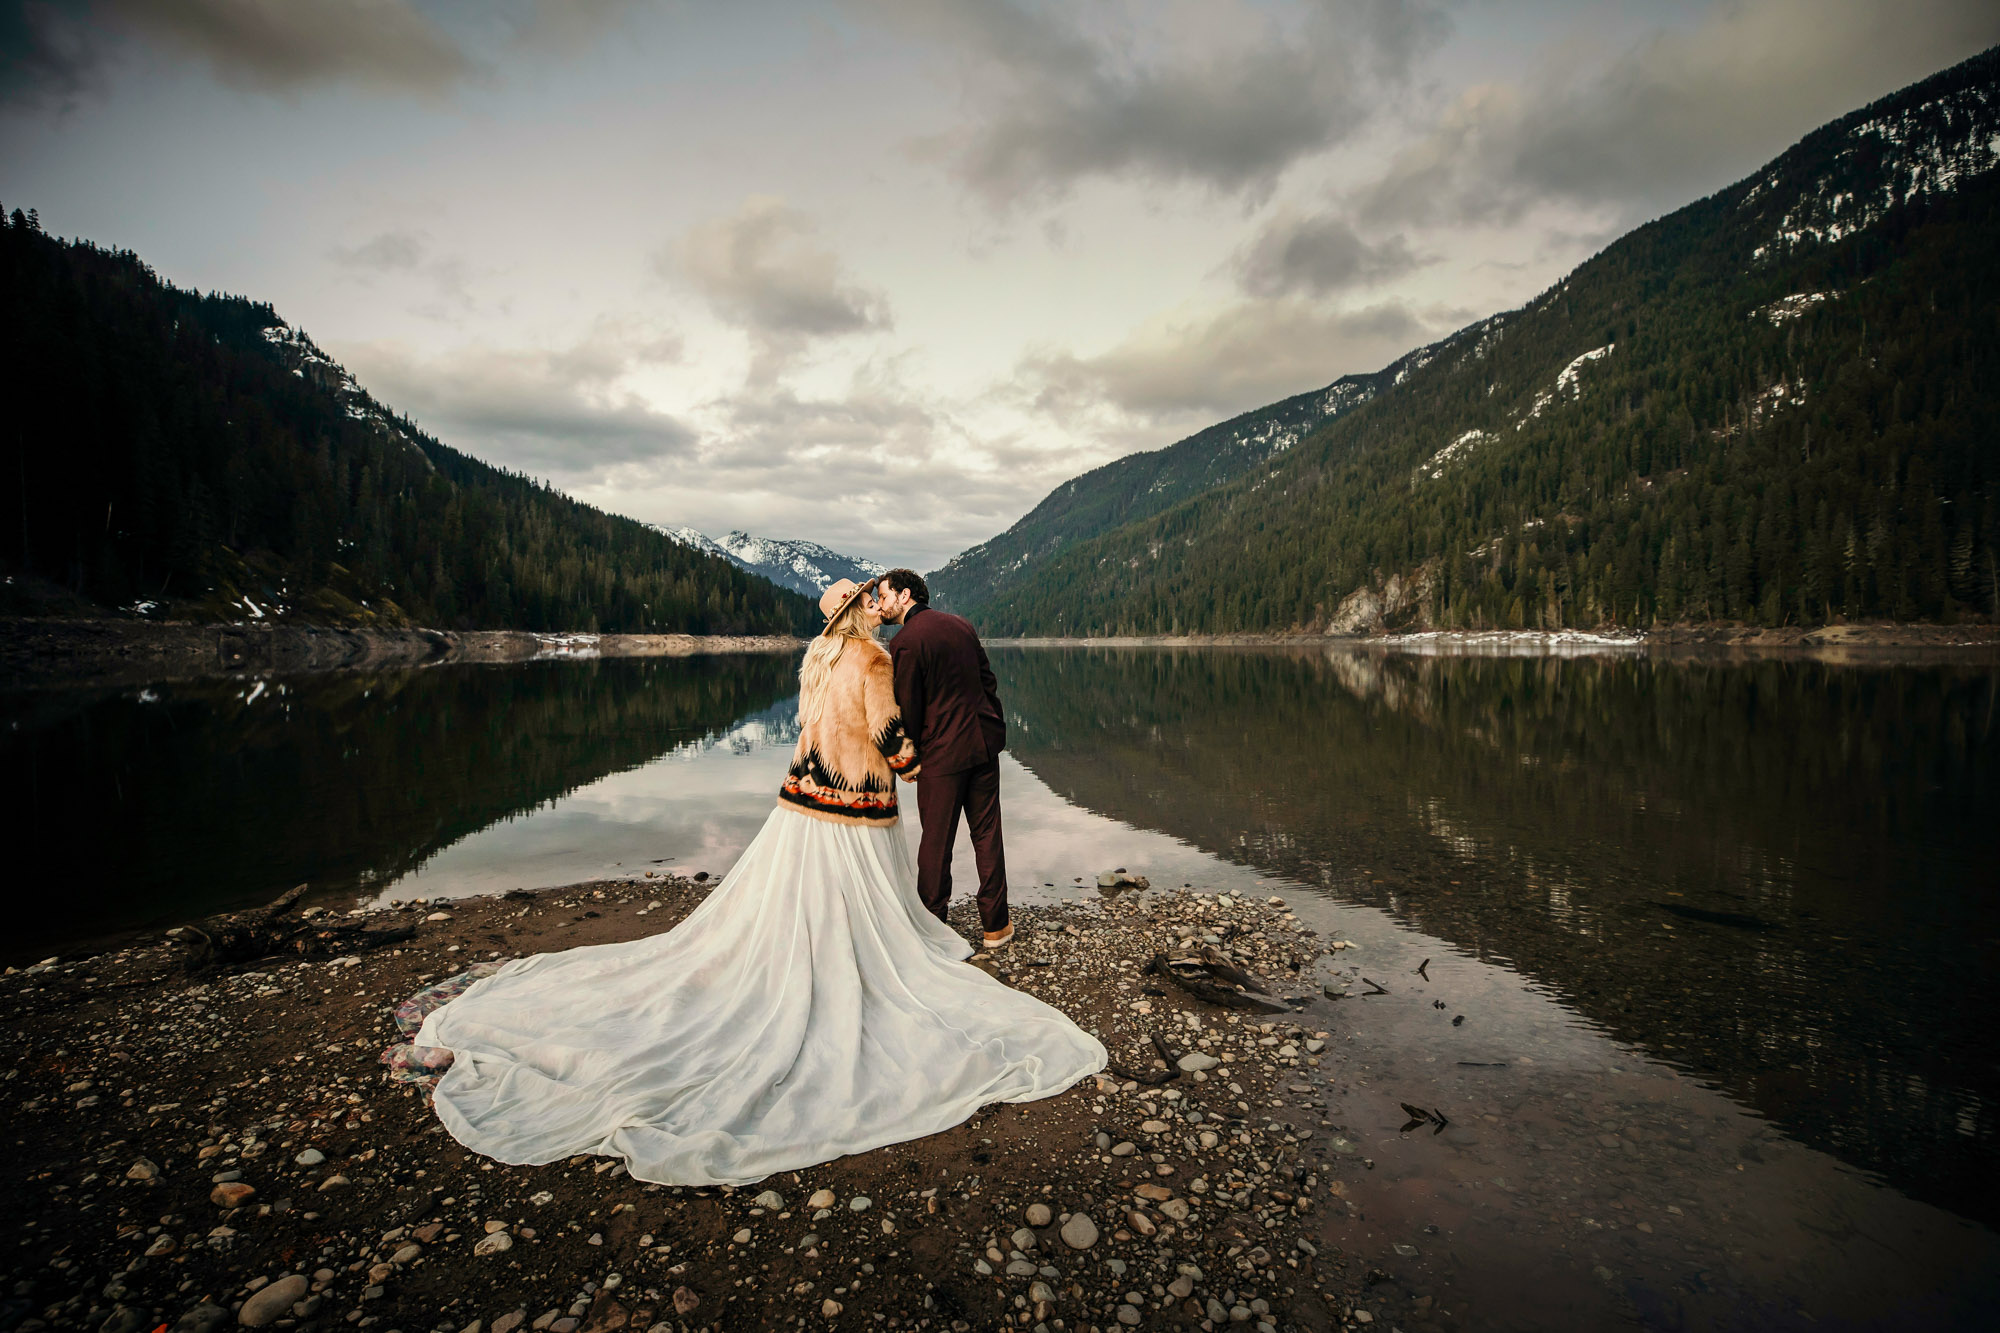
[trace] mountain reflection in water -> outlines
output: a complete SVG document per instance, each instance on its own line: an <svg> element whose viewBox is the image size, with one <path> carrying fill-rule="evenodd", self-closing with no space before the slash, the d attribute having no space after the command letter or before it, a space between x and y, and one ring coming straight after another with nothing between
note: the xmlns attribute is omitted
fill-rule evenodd
<svg viewBox="0 0 2000 1333"><path fill-rule="evenodd" d="M681 745L717 737L738 720L791 696L796 690L796 659L781 654L738 657L570 662L172 683L137 691L47 691L7 698L0 747L0 800L36 891L15 895L10 963L83 938L260 903L295 883L311 881L317 897L395 881L471 833L544 805L607 775L637 767ZM57 886L81 876L88 890L66 893Z"/></svg>
<svg viewBox="0 0 2000 1333"><path fill-rule="evenodd" d="M1803 1139L1928 1200L1990 1223L2000 1219L1992 1192L2000 1070L1993 1050L2000 749L1992 668L1832 666L1802 661L1666 662L1645 658L1421 658L1370 651L1084 650L995 652L1015 757L1069 802L1383 910L1482 959L1510 965L1612 1035L1718 1084Z"/></svg>

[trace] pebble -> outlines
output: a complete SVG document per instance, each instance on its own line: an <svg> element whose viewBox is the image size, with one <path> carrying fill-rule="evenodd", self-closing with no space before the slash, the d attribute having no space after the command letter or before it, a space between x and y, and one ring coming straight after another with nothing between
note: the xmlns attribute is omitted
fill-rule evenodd
<svg viewBox="0 0 2000 1333"><path fill-rule="evenodd" d="M1183 1072L1202 1072L1215 1068L1220 1062L1217 1058L1201 1052L1190 1052L1178 1058L1177 1065Z"/></svg>
<svg viewBox="0 0 2000 1333"><path fill-rule="evenodd" d="M812 1194L807 1201L807 1208L817 1210L831 1208L836 1201L837 1196L831 1189L820 1189Z"/></svg>
<svg viewBox="0 0 2000 1333"><path fill-rule="evenodd" d="M821 1311L823 1317L832 1318L842 1313L844 1308L842 1303L831 1298L827 1298L822 1302Z"/></svg>
<svg viewBox="0 0 2000 1333"><path fill-rule="evenodd" d="M243 1327L263 1327L288 1314L292 1305L308 1295L309 1283L304 1276L295 1274L279 1278L263 1287L245 1300L237 1315L237 1322Z"/></svg>
<svg viewBox="0 0 2000 1333"><path fill-rule="evenodd" d="M1047 1227L1054 1218L1048 1205L1040 1203L1029 1204L1025 1211L1025 1219L1031 1227Z"/></svg>
<svg viewBox="0 0 2000 1333"><path fill-rule="evenodd" d="M753 1233L750 1228L746 1227L740 1229L733 1234L732 1242L739 1245L748 1244L752 1238Z"/></svg>
<svg viewBox="0 0 2000 1333"><path fill-rule="evenodd" d="M422 1246L414 1243L407 1243L399 1248L391 1257L390 1262L397 1265L407 1265L422 1254Z"/></svg>
<svg viewBox="0 0 2000 1333"><path fill-rule="evenodd" d="M1115 1157L1128 1157L1136 1154L1137 1148L1133 1142L1125 1141L1114 1145L1110 1150L1111 1155Z"/></svg>
<svg viewBox="0 0 2000 1333"><path fill-rule="evenodd" d="M243 1182L225 1182L216 1185L210 1195L210 1202L221 1208L230 1209L240 1207L257 1192L255 1187Z"/></svg>
<svg viewBox="0 0 2000 1333"><path fill-rule="evenodd" d="M491 1234L510 1229L505 1221L497 1219L489 1219L483 1225L482 1229L485 1234ZM419 1234L419 1239L430 1239Z"/></svg>
<svg viewBox="0 0 2000 1333"><path fill-rule="evenodd" d="M1169 1295L1178 1300L1188 1298L1192 1294L1194 1285L1192 1277L1182 1274L1169 1283L1166 1289Z"/></svg>
<svg viewBox="0 0 2000 1333"><path fill-rule="evenodd" d="M513 1237L505 1231L499 1231L483 1237L473 1246L473 1251L476 1256L486 1256L507 1251L513 1247Z"/></svg>
<svg viewBox="0 0 2000 1333"><path fill-rule="evenodd" d="M346 1187L352 1184L346 1176L340 1174L336 1174L325 1178L318 1187L319 1192L324 1192L333 1189Z"/></svg>
<svg viewBox="0 0 2000 1333"><path fill-rule="evenodd" d="M1063 1241L1073 1249L1084 1250L1091 1248L1099 1240L1099 1231L1093 1220L1086 1213L1078 1212L1072 1214L1062 1227L1060 1233Z"/></svg>
<svg viewBox="0 0 2000 1333"><path fill-rule="evenodd" d="M148 1181L157 1178L159 1171L157 1164L143 1156L136 1159L124 1174L128 1180Z"/></svg>
<svg viewBox="0 0 2000 1333"><path fill-rule="evenodd" d="M323 1163L326 1159L324 1154L320 1149L308 1147L297 1154L294 1159L295 1163L302 1166L314 1166Z"/></svg>
<svg viewBox="0 0 2000 1333"><path fill-rule="evenodd" d="M494 1319L491 1325L491 1333L515 1333L526 1321L528 1316L526 1309L518 1309Z"/></svg>
<svg viewBox="0 0 2000 1333"><path fill-rule="evenodd" d="M692 1312L700 1303L700 1297L685 1285L675 1288L672 1297L672 1302L675 1312L679 1315L684 1316Z"/></svg>
<svg viewBox="0 0 2000 1333"><path fill-rule="evenodd" d="M760 1207L773 1211L783 1210L784 1206L784 1201L781 1195L775 1190L767 1190L757 1195L753 1202L754 1206Z"/></svg>
<svg viewBox="0 0 2000 1333"><path fill-rule="evenodd" d="M1162 1134L1168 1132L1169 1128L1168 1123L1155 1119L1150 1119L1143 1122L1140 1127L1141 1132L1148 1134Z"/></svg>
<svg viewBox="0 0 2000 1333"><path fill-rule="evenodd" d="M848 1207L855 1212L864 1212L872 1206L872 1200L865 1196L858 1195L850 1199Z"/></svg>

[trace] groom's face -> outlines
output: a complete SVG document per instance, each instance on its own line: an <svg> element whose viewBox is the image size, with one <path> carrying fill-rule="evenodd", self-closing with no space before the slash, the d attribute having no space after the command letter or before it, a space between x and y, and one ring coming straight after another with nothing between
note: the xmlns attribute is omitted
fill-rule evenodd
<svg viewBox="0 0 2000 1333"><path fill-rule="evenodd" d="M913 603L913 597L909 591L895 588L884 583L877 585L877 595L881 618L886 623L901 624Z"/></svg>

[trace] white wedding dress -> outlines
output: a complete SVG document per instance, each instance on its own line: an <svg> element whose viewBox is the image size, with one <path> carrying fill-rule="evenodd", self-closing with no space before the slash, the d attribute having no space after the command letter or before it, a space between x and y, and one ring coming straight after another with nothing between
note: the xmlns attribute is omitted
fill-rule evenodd
<svg viewBox="0 0 2000 1333"><path fill-rule="evenodd" d="M740 1184L950 1128L985 1103L1045 1098L1106 1067L1106 1049L1059 1011L964 964L972 948L920 905L908 844L901 829L831 823L780 807L710 897L676 928L646 939L532 956L509 964L427 1017L415 1041L455 1052L435 1092L434 1108L451 1135L478 1153L512 1164L541 1164L579 1153L615 1156L641 1181L681 1185Z"/></svg>

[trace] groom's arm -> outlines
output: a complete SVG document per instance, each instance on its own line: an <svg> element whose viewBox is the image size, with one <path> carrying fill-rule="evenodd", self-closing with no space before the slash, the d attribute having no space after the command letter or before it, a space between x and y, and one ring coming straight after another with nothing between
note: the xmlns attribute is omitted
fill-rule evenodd
<svg viewBox="0 0 2000 1333"><path fill-rule="evenodd" d="M926 703L923 672L915 646L909 645L897 652L892 641L894 693L905 733L913 740L921 756L925 735L925 707Z"/></svg>

